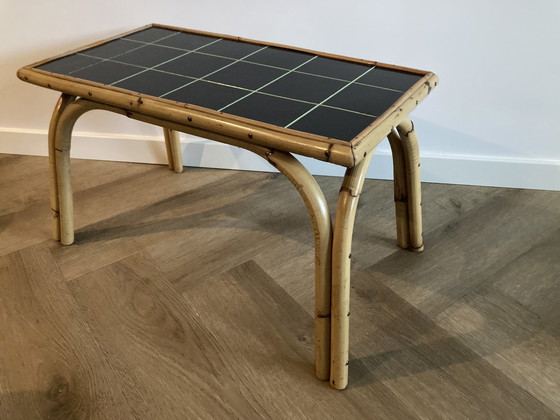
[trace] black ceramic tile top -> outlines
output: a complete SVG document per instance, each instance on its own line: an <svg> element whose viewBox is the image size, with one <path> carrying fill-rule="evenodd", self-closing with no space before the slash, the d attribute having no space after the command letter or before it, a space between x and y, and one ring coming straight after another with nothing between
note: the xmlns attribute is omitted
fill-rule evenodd
<svg viewBox="0 0 560 420"><path fill-rule="evenodd" d="M379 68L375 68L356 81L359 83L364 83L376 86L399 90L403 92L410 88L416 82L421 79L421 75L407 73Z"/></svg>
<svg viewBox="0 0 560 420"><path fill-rule="evenodd" d="M100 83L109 85L127 77L129 77L142 71L142 68L125 64L108 61L101 62L72 73L72 76L75 77Z"/></svg>
<svg viewBox="0 0 560 420"><path fill-rule="evenodd" d="M258 89L282 75L286 72L283 70L269 67L261 66L254 64L242 62L237 62L233 64L205 78L205 79L238 87L250 89Z"/></svg>
<svg viewBox="0 0 560 420"><path fill-rule="evenodd" d="M324 103L327 105L359 112L375 116L379 116L401 96L401 93L367 86L363 86L352 84L336 95Z"/></svg>
<svg viewBox="0 0 560 420"><path fill-rule="evenodd" d="M185 55L185 52L177 49L153 45L145 45L141 47L120 55L114 58L115 61L146 67L153 67L157 65L168 61L181 55Z"/></svg>
<svg viewBox="0 0 560 420"><path fill-rule="evenodd" d="M263 94L254 93L224 109L223 112L264 122L283 127L287 125L294 120L300 115L311 109L313 105L275 97Z"/></svg>
<svg viewBox="0 0 560 420"><path fill-rule="evenodd" d="M109 85L139 93L203 107L284 127L346 141L350 141L397 101L403 93L421 79L420 75L324 57L277 47L271 47L209 36L158 28L149 28L43 64L36 68L67 76Z"/></svg>
<svg viewBox="0 0 560 420"><path fill-rule="evenodd" d="M196 105L215 110L218 110L248 94L248 91L203 81L197 81L165 96L166 99L174 100L180 102Z"/></svg>
<svg viewBox="0 0 560 420"><path fill-rule="evenodd" d="M293 69L298 66L313 58L314 56L310 54L295 52L278 48L268 47L247 58L245 61L279 67L287 69Z"/></svg>
<svg viewBox="0 0 560 420"><path fill-rule="evenodd" d="M269 93L285 97L304 100L315 103L319 103L324 100L347 84L347 82L304 74L292 72L274 82L262 89L263 92Z"/></svg>
<svg viewBox="0 0 560 420"><path fill-rule="evenodd" d="M86 55L102 58L106 59L114 57L143 46L143 44L124 39L119 39L112 41L108 42L99 46L88 49L83 52Z"/></svg>
<svg viewBox="0 0 560 420"><path fill-rule="evenodd" d="M233 63L233 60L201 54L193 52L157 67L158 70L194 77L202 77L216 70Z"/></svg>
<svg viewBox="0 0 560 420"><path fill-rule="evenodd" d="M318 57L298 69L298 71L304 72L336 78L348 81L352 81L370 69L369 66L322 57Z"/></svg>
<svg viewBox="0 0 560 420"><path fill-rule="evenodd" d="M222 39L219 41L207 46L200 49L201 52L211 54L232 58L238 59L242 58L263 48L263 46L255 45L247 43Z"/></svg>
<svg viewBox="0 0 560 420"><path fill-rule="evenodd" d="M113 85L114 86L132 91L154 96L159 97L190 82L194 81L195 79L183 76L175 75L153 70L147 70Z"/></svg>
<svg viewBox="0 0 560 420"><path fill-rule="evenodd" d="M290 126L290 128L341 140L350 141L375 120L373 118L359 114L349 112L320 106L315 109Z"/></svg>
<svg viewBox="0 0 560 420"><path fill-rule="evenodd" d="M167 37L155 42L155 44L159 45L163 45L186 50L193 50L207 45L216 41L216 38L207 36L198 35L196 34L180 33L171 37Z"/></svg>
<svg viewBox="0 0 560 420"><path fill-rule="evenodd" d="M139 41L145 42L149 43L157 41L167 37L179 35L177 31L160 28L148 28L146 29L126 36L123 38Z"/></svg>
<svg viewBox="0 0 560 420"><path fill-rule="evenodd" d="M100 59L74 54L43 64L37 67L42 70L61 74L68 75L75 71L85 68L101 61Z"/></svg>

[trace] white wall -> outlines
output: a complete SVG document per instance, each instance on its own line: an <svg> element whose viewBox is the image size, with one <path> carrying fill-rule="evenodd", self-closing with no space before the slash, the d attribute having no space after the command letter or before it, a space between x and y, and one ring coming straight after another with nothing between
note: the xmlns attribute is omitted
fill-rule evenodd
<svg viewBox="0 0 560 420"><path fill-rule="evenodd" d="M560 189L560 133L555 127L560 112L559 41L560 2L556 0L514 1L498 0L428 0L421 2L401 0L349 0L336 2L331 0L243 0L188 1L104 0L91 1L59 0L29 4L0 0L0 153L46 154L45 130L58 93L20 82L15 75L17 68L38 60L151 22L155 22L236 35L430 70L440 75L440 85L412 115L420 137L424 181L553 189ZM74 156L152 162L162 162L165 158L158 129L109 114L94 112L80 120L76 128L78 136L73 146ZM243 153L200 141L184 138L185 162L197 165L267 169L266 165ZM370 176L391 178L389 147L386 142L379 147ZM311 162L315 173L331 173L332 165ZM209 156L216 149L223 150L219 160Z"/></svg>

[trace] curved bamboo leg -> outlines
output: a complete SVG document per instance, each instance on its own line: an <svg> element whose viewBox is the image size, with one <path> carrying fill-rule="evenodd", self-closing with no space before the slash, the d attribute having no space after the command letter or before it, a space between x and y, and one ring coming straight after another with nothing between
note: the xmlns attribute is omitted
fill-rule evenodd
<svg viewBox="0 0 560 420"><path fill-rule="evenodd" d="M71 174L70 154L72 130L77 119L86 112L95 109L100 108L100 105L90 101L79 99L68 104L62 111L59 117L54 136L54 142L56 173L58 190L58 197L60 221L60 240L63 245L71 245L74 241L73 204Z"/></svg>
<svg viewBox="0 0 560 420"><path fill-rule="evenodd" d="M373 151L354 167L347 169L340 191L334 228L332 262L331 346L331 365L330 380L331 386L337 389L344 389L348 383L348 366L349 356L350 276L351 248L355 217L358 201L373 152Z"/></svg>
<svg viewBox="0 0 560 420"><path fill-rule="evenodd" d="M391 147L393 160L394 184L394 195L396 219L397 237L397 245L402 248L409 248L410 244L409 223L408 196L408 186L404 151L400 136L394 128L390 134L389 132L388 139Z"/></svg>
<svg viewBox="0 0 560 420"><path fill-rule="evenodd" d="M173 154L172 153L170 137L169 132L170 130L166 128L163 128L165 145L166 147L166 152L168 160L168 163L169 169L174 170Z"/></svg>
<svg viewBox="0 0 560 420"><path fill-rule="evenodd" d="M163 128L166 147L168 157L169 167L177 173L182 173L183 171L182 150L181 152L180 139L179 132L168 128Z"/></svg>
<svg viewBox="0 0 560 420"><path fill-rule="evenodd" d="M315 236L315 356L316 377L322 380L329 380L330 367L331 289L332 224L328 207L322 191L314 178L300 162L289 153L275 151L267 154L268 161L290 180L300 194L305 203L313 225Z"/></svg>
<svg viewBox="0 0 560 420"><path fill-rule="evenodd" d="M56 132L61 114L69 104L75 100L75 96L66 94L62 94L59 98L55 107L50 121L48 135L49 168L50 180L50 203L52 212L51 229L53 239L59 241L61 236L60 229L60 222L58 192L55 144Z"/></svg>
<svg viewBox="0 0 560 420"><path fill-rule="evenodd" d="M408 203L409 229L409 239L410 237L409 249L420 253L423 249L422 225L421 194L420 165L418 143L413 124L410 120L406 120L399 124L397 128L403 148L407 183Z"/></svg>

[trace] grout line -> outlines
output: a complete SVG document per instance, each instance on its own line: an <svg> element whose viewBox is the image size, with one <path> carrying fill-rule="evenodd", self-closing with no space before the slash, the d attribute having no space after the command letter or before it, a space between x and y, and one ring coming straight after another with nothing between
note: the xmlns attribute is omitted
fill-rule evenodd
<svg viewBox="0 0 560 420"><path fill-rule="evenodd" d="M229 67L241 61L245 58L257 53L269 47L265 46L241 58L237 59L233 61L227 65L217 69L201 77L197 78L196 78L190 82L184 85L174 89L160 96L162 98L193 83L194 83L203 79L224 69Z"/></svg>
<svg viewBox="0 0 560 420"><path fill-rule="evenodd" d="M253 90L246 88L225 83L209 80L201 80L197 78L163 70L156 68L148 68L144 66L122 62L117 60L112 60L114 63L125 64L147 70L150 70L168 75L175 76L191 80L190 84L196 81L200 81L229 88L236 89L248 92L254 92ZM259 92L260 94L287 100L314 105L318 105L318 103L296 98L289 97L266 92ZM330 105L321 105L321 106L347 112L362 115L376 119L379 116L362 112ZM79 54L89 57L94 57L84 54ZM299 73L296 70L295 73ZM186 85L180 86L185 87ZM282 68L274 67L280 69ZM139 72L138 74L143 72Z"/></svg>
<svg viewBox="0 0 560 420"><path fill-rule="evenodd" d="M330 99L341 92L360 78L362 77L371 71L376 67L374 66L373 66L357 77L352 81L349 82L344 86L325 99L320 103L315 106L303 114L298 117L283 128L288 128L295 123L310 113Z"/></svg>
<svg viewBox="0 0 560 420"><path fill-rule="evenodd" d="M348 82L348 80L335 77L286 68L278 66L255 62L250 60L246 60L243 58L237 60L221 55L209 53L197 50L201 47L191 50L154 43L170 37L174 35L169 35L165 37L150 43L122 38L122 40L138 42L144 44L140 47L138 47L107 59L101 59L104 61L114 61L122 64L133 65L129 63L113 60L115 58L142 47L146 45L150 45L187 52L191 52L195 51L199 54L220 58L231 60L244 62L255 65L264 67L273 68L316 77L339 81ZM404 93L404 91L397 89L361 82L355 82L355 84L400 93ZM102 58L82 52L78 52L77 55L85 56L93 58ZM85 67L85 68L99 63L95 63ZM211 44L205 44L204 46ZM295 67L299 68L300 66Z"/></svg>
<svg viewBox="0 0 560 420"><path fill-rule="evenodd" d="M137 50L144 47L148 45L153 45L154 43L163 39L166 39L176 35L178 33L174 33L158 39L150 43L146 42L142 42L142 45L131 49L108 58L96 57L96 56L84 54L79 52L75 54L80 55L101 59L101 61L97 62L76 70L69 72L69 76L74 73L85 69L98 64L108 61L113 61L114 58L119 57L130 52ZM119 38L110 42L119 40L123 40L130 41L129 39L123 38ZM107 45L107 42L96 47L93 47L89 49L92 49L106 45ZM88 51L88 49L84 51Z"/></svg>
<svg viewBox="0 0 560 420"><path fill-rule="evenodd" d="M303 63L291 70L285 73L269 82L257 89L229 104L221 108L219 111L220 112L227 108L244 99L250 96L264 88L269 85L286 76L294 71L298 68L308 63L317 58L317 56L313 56L312 58Z"/></svg>
<svg viewBox="0 0 560 420"><path fill-rule="evenodd" d="M116 84L131 78L160 66L168 63L185 56L190 54L196 51L201 48L211 45L221 40L223 38L219 38L214 41L197 48L198 49L190 50L180 55L160 63L156 65L149 68L145 68L144 70L121 79L114 82L109 85L109 86L113 86Z"/></svg>
<svg viewBox="0 0 560 420"><path fill-rule="evenodd" d="M290 71L301 74L313 76L327 79L348 82L348 80L335 77L312 73L307 72L299 70L295 71L292 69L268 64L260 63L242 58L242 59L236 61L240 61L264 67L273 68L281 70ZM402 90L391 88L360 82L356 82L356 84L362 85L395 92L404 93L404 91ZM210 53L202 51L197 51L198 54L200 54L231 60L235 60L230 57ZM165 48L173 49L181 51L194 51L192 50L188 50L183 48L170 46L161 44L153 44L153 45ZM120 38L126 40L133 41L125 38ZM77 54L84 55L88 54L79 53ZM97 58L99 57L92 56L91 57ZM142 42L140 41L135 41L136 42ZM166 37L161 39L166 39Z"/></svg>

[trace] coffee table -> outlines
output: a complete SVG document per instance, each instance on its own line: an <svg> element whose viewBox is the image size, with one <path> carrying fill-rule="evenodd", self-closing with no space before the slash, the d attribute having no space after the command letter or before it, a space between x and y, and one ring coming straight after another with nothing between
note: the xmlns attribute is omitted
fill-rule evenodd
<svg viewBox="0 0 560 420"><path fill-rule="evenodd" d="M48 134L53 220L53 237L68 246L74 241L70 154L72 129L77 119L90 110L101 109L163 127L170 168L182 173L183 167L178 133L183 132L246 149L264 158L288 178L303 198L312 221L315 239L315 371L318 379L329 380L333 388L344 389L348 384L351 244L357 204L375 146L388 137L393 155L397 245L415 251L423 250L418 145L413 125L407 115L437 86L438 78L430 72L224 35L153 24L20 68L18 78L62 93L52 116ZM342 182L333 226L325 197L314 178L293 154L310 157L348 168Z"/></svg>

